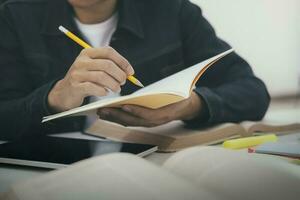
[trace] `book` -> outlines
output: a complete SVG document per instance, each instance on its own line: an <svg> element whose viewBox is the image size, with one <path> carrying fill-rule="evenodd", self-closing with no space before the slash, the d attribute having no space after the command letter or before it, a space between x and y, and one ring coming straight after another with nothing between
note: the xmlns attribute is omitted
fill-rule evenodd
<svg viewBox="0 0 300 200"><path fill-rule="evenodd" d="M265 143L267 144L260 145L256 148L254 149L255 153L269 154L274 155L283 156L300 159L300 143L296 144L292 143L277 143L271 144L273 143Z"/></svg>
<svg viewBox="0 0 300 200"><path fill-rule="evenodd" d="M229 139L259 135L267 133L286 134L296 130L300 130L300 122L296 120L293 120L289 122L285 121L284 123L269 121L254 122L248 121L237 124L235 123L226 123L217 125L210 127L204 127L196 129L190 129L181 121L175 121L159 126L151 128L137 127L127 127L111 122L106 121L99 119L91 126L85 132L90 135L102 137L118 141L134 143L148 144L157 145L160 152L174 152L189 147L201 145L217 144Z"/></svg>
<svg viewBox="0 0 300 200"><path fill-rule="evenodd" d="M18 200L69 199L87 199L92 200L96 199L149 200L156 200L160 199L169 200L189 200L202 199L209 200L213 199L236 200L243 199L247 200L254 199L270 199L277 200L281 199L294 200L298 199L300 195L299 184L300 186L299 166L291 163L283 159L265 155L252 154L242 151L227 150L219 147L194 147L176 153L168 158L160 164L154 164L142 158L129 154L120 153L110 154L81 161L64 169L56 170L34 178L12 185L9 190L0 196L0 199Z"/></svg>
<svg viewBox="0 0 300 200"><path fill-rule="evenodd" d="M63 117L71 116L86 115L95 115L98 109L104 107L119 107L123 105L129 104L142 106L153 109L158 108L174 103L181 101L189 97L191 93L194 88L197 81L203 75L206 70L216 62L225 56L233 52L233 48L222 53L186 69L176 73L163 79L138 90L135 92L129 95L119 97L115 97L104 99L79 107L63 112L48 116L43 118L42 122L46 122L52 120ZM178 80L182 80L180 84L177 84Z"/></svg>
<svg viewBox="0 0 300 200"><path fill-rule="evenodd" d="M273 155L284 156L292 158L300 159L300 131L297 133L295 133L287 136L281 137L280 137L278 142L274 143L266 143L258 146L250 150L252 150L256 153L269 154ZM286 139L287 141L284 140Z"/></svg>

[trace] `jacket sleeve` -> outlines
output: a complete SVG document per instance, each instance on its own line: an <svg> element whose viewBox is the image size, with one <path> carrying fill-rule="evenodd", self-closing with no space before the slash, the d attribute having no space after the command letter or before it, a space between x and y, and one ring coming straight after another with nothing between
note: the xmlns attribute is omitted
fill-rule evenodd
<svg viewBox="0 0 300 200"><path fill-rule="evenodd" d="M8 140L23 137L24 133L35 136L38 134L42 134L42 126L41 121L43 116L48 114L47 105L46 105L48 93L55 82L51 82L36 88L33 86L24 57L22 54L16 34L13 28L13 26L5 16L2 7L0 10L0 78L0 121L1 125L0 140Z"/></svg>
<svg viewBox="0 0 300 200"><path fill-rule="evenodd" d="M205 110L207 110L205 118L202 116L187 122L189 124L198 126L198 125L227 122L239 122L245 120L258 120L262 119L269 105L270 98L264 83L254 75L252 70L248 63L235 53L232 53L225 57L212 66L197 83L195 91L201 98L204 103ZM199 62L209 58L231 48L229 45L217 37L213 28L203 16L200 8L187 0L181 1L180 21L181 35L183 43L183 49L185 62L187 66L191 66Z"/></svg>

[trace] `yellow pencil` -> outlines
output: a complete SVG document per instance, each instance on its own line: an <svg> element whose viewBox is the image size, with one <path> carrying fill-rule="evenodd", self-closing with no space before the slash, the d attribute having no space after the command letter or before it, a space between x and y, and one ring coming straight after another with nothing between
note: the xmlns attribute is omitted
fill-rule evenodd
<svg viewBox="0 0 300 200"><path fill-rule="evenodd" d="M59 26L59 30L62 32L71 39L81 46L86 49L88 48L92 48L91 46L78 37L68 30L62 26ZM133 76L129 76L126 78L134 84L140 87L144 87L144 85L137 79Z"/></svg>

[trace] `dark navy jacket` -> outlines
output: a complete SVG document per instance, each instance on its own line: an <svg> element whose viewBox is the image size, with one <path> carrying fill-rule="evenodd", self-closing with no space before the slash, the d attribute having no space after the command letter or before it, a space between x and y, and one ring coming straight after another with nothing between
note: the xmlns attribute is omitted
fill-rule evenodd
<svg viewBox="0 0 300 200"><path fill-rule="evenodd" d="M73 12L66 0L9 0L0 6L0 121L1 125L0 134L0 139L10 139L48 134L50 133L81 130L84 122L84 118L78 117L56 120L52 122L41 124L42 117L49 114L47 103L47 95L57 80L63 78L82 48L66 37L57 28L61 24L83 38L73 21ZM128 59L134 68L138 78L147 85L231 48L228 44L217 37L212 27L202 15L200 8L186 0L120 0L118 4L119 20L118 27L111 40L111 46ZM198 81L196 91L204 101L207 112L205 119L199 118L186 123L198 126L199 125L226 122L237 122L245 120L258 120L263 117L269 104L269 95L263 82L254 75L248 63L234 52L216 64ZM129 82L122 88L122 95L131 93L138 89Z"/></svg>

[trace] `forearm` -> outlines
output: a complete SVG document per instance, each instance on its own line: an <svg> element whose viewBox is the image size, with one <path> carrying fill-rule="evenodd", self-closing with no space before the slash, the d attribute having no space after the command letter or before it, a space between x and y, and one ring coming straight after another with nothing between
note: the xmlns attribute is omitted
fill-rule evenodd
<svg viewBox="0 0 300 200"><path fill-rule="evenodd" d="M49 83L37 89L28 95L20 98L15 98L11 97L11 98L6 97L5 100L1 100L0 109L0 119L2 126L3 131L0 135L1 139L14 139L23 137L25 133L27 134L29 133L33 135L41 134L42 125L41 122L43 116L48 114L47 111L47 107L45 99L53 83Z"/></svg>
<svg viewBox="0 0 300 200"><path fill-rule="evenodd" d="M41 136L52 133L67 132L71 132L78 131L82 130L84 124L85 118L80 116L78 117L67 118L53 122L41 123L43 116L50 114L49 109L47 103L47 96L54 83L52 82L41 87L37 89L25 97L19 98L12 100L0 100L0 113L1 129L0 140L9 140Z"/></svg>
<svg viewBox="0 0 300 200"><path fill-rule="evenodd" d="M238 122L246 120L251 120L256 121L262 119L267 109L269 104L270 98L264 84L257 78L254 77L252 78L238 80L234 82L225 84L217 88L198 87L196 90L199 95L203 98L207 105L209 115L208 122L210 123L233 122Z"/></svg>

